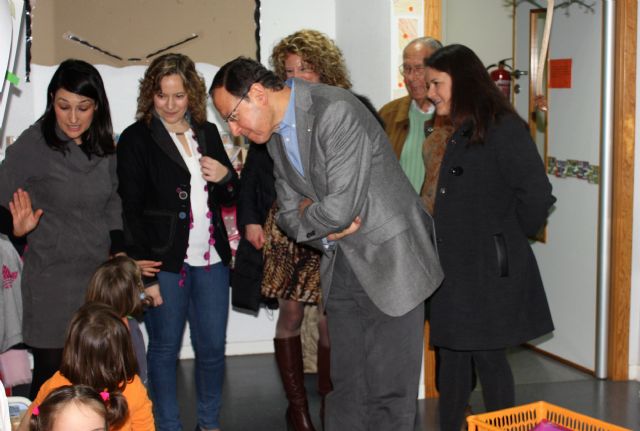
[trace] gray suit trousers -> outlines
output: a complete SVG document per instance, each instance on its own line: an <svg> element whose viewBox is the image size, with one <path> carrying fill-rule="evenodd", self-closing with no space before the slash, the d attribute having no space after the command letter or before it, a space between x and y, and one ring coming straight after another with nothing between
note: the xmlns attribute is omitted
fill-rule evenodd
<svg viewBox="0 0 640 431"><path fill-rule="evenodd" d="M406 314L398 317L391 317L381 312L368 297L339 250L337 251L332 283L326 307L331 343L331 375L334 389L326 398L326 431L341 431L375 430L384 431L414 431L423 342L424 307L422 303Z"/></svg>

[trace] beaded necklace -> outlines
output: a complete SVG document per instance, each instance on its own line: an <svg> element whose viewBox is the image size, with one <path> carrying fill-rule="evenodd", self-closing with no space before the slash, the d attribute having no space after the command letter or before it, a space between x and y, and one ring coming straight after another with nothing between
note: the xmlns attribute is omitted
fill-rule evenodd
<svg viewBox="0 0 640 431"><path fill-rule="evenodd" d="M212 217L212 213L210 209L208 209L205 215L209 222L208 233L209 231L208 248L203 256L207 263L204 270L209 272L211 264L211 247L215 245L214 226L211 222ZM196 134L192 132L191 137L196 144L196 148L198 155L198 161L202 156L202 150ZM186 276L186 270L183 264L180 270L180 279L178 282L179 287L184 287ZM190 204L189 217L189 229L192 230L194 226L194 219L192 209ZM186 193L179 186L176 190L177 194ZM204 192L208 192L208 185L204 184ZM186 252L184 258L185 260L189 257ZM190 247L187 244L187 249Z"/></svg>

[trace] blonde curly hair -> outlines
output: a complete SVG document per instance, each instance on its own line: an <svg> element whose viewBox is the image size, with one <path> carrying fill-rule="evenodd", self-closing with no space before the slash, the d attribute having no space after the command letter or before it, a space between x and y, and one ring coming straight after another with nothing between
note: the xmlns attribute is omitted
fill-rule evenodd
<svg viewBox="0 0 640 431"><path fill-rule="evenodd" d="M169 53L156 58L151 63L145 72L144 76L140 81L136 119L141 120L149 124L153 116L154 106L154 96L161 91L160 83L163 78L170 75L177 75L181 78L188 97L188 113L190 114L192 123L199 124L206 122L207 115L206 108L207 94L204 80L196 71L194 62L187 56L181 54Z"/></svg>
<svg viewBox="0 0 640 431"><path fill-rule="evenodd" d="M289 54L299 55L303 61L309 64L320 77L320 82L347 89L352 87L342 53L333 40L317 30L303 29L283 38L274 48L270 59L270 63L276 74L283 80L287 79L285 68L285 61Z"/></svg>

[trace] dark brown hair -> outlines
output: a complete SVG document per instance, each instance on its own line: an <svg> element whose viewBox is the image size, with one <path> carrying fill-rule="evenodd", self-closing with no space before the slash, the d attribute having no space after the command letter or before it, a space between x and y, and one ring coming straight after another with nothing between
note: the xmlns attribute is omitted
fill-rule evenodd
<svg viewBox="0 0 640 431"><path fill-rule="evenodd" d="M145 305L149 305L150 299L142 299L144 288L140 269L134 260L126 256L119 256L102 263L94 274L89 284L85 300L87 302L100 302L110 306L122 317L131 316L139 318L142 314Z"/></svg>
<svg viewBox="0 0 640 431"><path fill-rule="evenodd" d="M452 84L451 91L451 104L449 117L456 128L467 124L471 126L472 135L470 139L470 143L482 143L491 124L496 122L507 113L517 115L509 101L490 78L488 73L481 61L473 51L464 45L454 44L444 47L434 52L425 62L425 66L447 74L451 77Z"/></svg>
<svg viewBox="0 0 640 431"><path fill-rule="evenodd" d="M39 412L36 416L33 413L29 421L29 431L49 431L53 429L55 423L63 409L73 403L79 406L83 406L90 409L104 419L104 431L108 430L110 426L122 423L127 414L127 409L113 409L111 399L105 401L96 390L86 385L68 385L57 388L47 395L42 404L38 406Z"/></svg>
<svg viewBox="0 0 640 431"><path fill-rule="evenodd" d="M90 386L98 391L107 390L110 395L110 403L126 408L126 401L122 393L128 383L132 382L137 370L137 362L134 354L129 331L125 324L112 308L104 304L95 302L89 302L82 306L75 314L68 329L60 369L61 374L69 380L74 385L82 384Z"/></svg>

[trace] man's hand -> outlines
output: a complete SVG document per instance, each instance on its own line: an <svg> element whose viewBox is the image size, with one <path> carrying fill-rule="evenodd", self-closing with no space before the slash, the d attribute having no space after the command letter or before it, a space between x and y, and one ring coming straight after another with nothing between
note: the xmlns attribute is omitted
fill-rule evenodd
<svg viewBox="0 0 640 431"><path fill-rule="evenodd" d="M351 225L342 231L327 235L327 239L331 241L336 241L354 233L360 228L361 224L361 218L357 215L356 218L352 221Z"/></svg>
<svg viewBox="0 0 640 431"><path fill-rule="evenodd" d="M251 243L258 251L264 246L265 240L264 231L261 225L257 224L247 224L245 227L245 239Z"/></svg>
<svg viewBox="0 0 640 431"><path fill-rule="evenodd" d="M229 171L229 169L218 161L212 158L207 156L203 156L200 160L201 170L203 178L207 181L216 183L222 180L226 176Z"/></svg>

